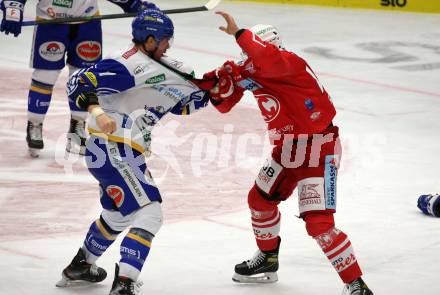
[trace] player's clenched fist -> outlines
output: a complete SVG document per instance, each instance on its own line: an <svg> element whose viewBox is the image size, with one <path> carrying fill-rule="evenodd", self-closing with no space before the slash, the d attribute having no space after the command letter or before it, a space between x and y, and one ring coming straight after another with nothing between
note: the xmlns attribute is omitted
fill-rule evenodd
<svg viewBox="0 0 440 295"><path fill-rule="evenodd" d="M116 121L105 113L99 105L89 105L88 110L95 119L98 126L102 132L107 134L111 134L116 131Z"/></svg>
<svg viewBox="0 0 440 295"><path fill-rule="evenodd" d="M111 117L104 113L95 118L98 126L101 130L102 131L107 134L112 134L115 130L116 132L116 124L115 120L111 118Z"/></svg>

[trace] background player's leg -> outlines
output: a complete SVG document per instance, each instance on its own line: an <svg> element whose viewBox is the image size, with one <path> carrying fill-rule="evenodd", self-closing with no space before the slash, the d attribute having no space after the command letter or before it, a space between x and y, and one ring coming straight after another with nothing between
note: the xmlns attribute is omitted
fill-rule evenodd
<svg viewBox="0 0 440 295"><path fill-rule="evenodd" d="M83 68L87 68L96 64L101 59L102 47L102 36L101 21L94 21L70 26L70 42L67 51L67 63L69 66L69 76L78 69ZM79 154L84 155L86 142L85 121L87 119L88 113L78 108L74 102L69 100L69 104L71 115L70 124L67 137L66 151Z"/></svg>
<svg viewBox="0 0 440 295"><path fill-rule="evenodd" d="M27 135L26 139L31 156L37 157L40 150L44 148L42 131L43 123L51 101L53 88L60 73L65 64L64 59L67 40L67 25L55 25L51 26L35 26L30 64L35 69L32 75L31 85L28 96L28 112Z"/></svg>

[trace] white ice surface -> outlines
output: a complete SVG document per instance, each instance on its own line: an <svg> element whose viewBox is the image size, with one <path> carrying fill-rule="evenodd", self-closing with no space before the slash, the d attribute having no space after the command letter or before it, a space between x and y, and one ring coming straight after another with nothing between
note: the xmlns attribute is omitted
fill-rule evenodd
<svg viewBox="0 0 440 295"><path fill-rule="evenodd" d="M440 119L440 15L393 13L375 11L225 2L218 7L232 13L241 27L248 27L258 23L269 23L278 26L287 47L307 59L331 95L339 112L334 122L340 126L344 150L344 158L338 184L338 201L337 226L349 234L368 285L379 295L440 295L440 237L439 232L440 220L422 215L416 207L417 195L440 191ZM155 139L172 148L155 151L159 155L150 161L153 174L160 179L166 222L154 241L151 253L142 273L144 294L234 294L327 295L340 294L342 284L315 242L307 235L302 221L297 218L296 194L280 206L283 217L281 233L283 240L280 256L279 283L261 286L237 285L231 281L234 264L251 257L255 249L246 202L247 193L264 157L262 149L264 128L251 97L247 97L234 112L222 117L211 109L187 119L173 118L166 121L165 130L177 130L178 137L167 137L165 133L156 134ZM76 252L91 221L98 216L100 208L96 183L79 160L70 169L63 160L63 133L67 128L69 114L63 87L67 71L61 75L45 124L45 150L40 159L32 160L26 155L25 138L26 103L31 70L27 67L33 30L24 28L20 38L0 35L0 294L46 294L108 294L113 276L114 263L118 260L118 240L98 262L109 271L109 277L102 283L94 286L66 289L54 288L60 273ZM224 23L220 17L210 12L172 15L176 28L174 46L168 53L194 65L199 74L218 66L227 58L238 57L239 50L233 39L216 29ZM118 49L129 41L129 19L104 21L104 54ZM246 150L249 157L237 160L238 141L244 133L253 134L257 142ZM220 160L224 125L231 123L234 129L231 148L224 152L230 161ZM202 1L156 1L163 9L199 5ZM201 132L211 135L207 153L199 154ZM100 0L102 13L118 13L118 8ZM379 53L365 50L366 46L393 51L384 60ZM316 54L318 48L326 48L340 59L329 58ZM31 17L36 1L30 1L26 6L26 16Z"/></svg>

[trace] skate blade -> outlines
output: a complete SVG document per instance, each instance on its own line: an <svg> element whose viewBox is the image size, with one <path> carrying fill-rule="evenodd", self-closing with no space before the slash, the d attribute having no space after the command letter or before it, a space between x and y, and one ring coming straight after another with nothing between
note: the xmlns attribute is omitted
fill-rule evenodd
<svg viewBox="0 0 440 295"><path fill-rule="evenodd" d="M237 283L273 283L279 280L276 272L266 272L268 273L264 273L251 276L246 276L235 273L234 274L232 278L233 281Z"/></svg>
<svg viewBox="0 0 440 295"><path fill-rule="evenodd" d="M65 274L63 274L61 279L56 283L56 287L67 287L71 285L73 281L68 278L63 275Z"/></svg>
<svg viewBox="0 0 440 295"><path fill-rule="evenodd" d="M30 156L30 157L34 158L38 158L40 154L41 149L40 151L40 149L30 148L29 147L28 152Z"/></svg>
<svg viewBox="0 0 440 295"><path fill-rule="evenodd" d="M70 139L66 146L66 151L67 153L76 154L83 156L85 155L86 147L84 146L82 146L72 142Z"/></svg>
<svg viewBox="0 0 440 295"><path fill-rule="evenodd" d="M56 283L56 287L64 288L66 287L81 286L85 286L95 284L95 282L93 282L82 280L72 280L68 278L63 274L62 273L62 278Z"/></svg>

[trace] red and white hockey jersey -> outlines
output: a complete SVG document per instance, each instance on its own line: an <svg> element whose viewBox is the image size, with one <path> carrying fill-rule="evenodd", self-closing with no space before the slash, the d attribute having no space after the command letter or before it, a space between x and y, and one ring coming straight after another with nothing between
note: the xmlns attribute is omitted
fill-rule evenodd
<svg viewBox="0 0 440 295"><path fill-rule="evenodd" d="M236 41L248 57L244 62L239 64L240 74L238 78L234 77L237 84L242 88L252 91L265 121L267 122L271 139L276 140L274 144L282 143L277 138L281 139L286 134L293 134L296 138L300 133L309 135L322 132L330 125L336 113L335 109L326 91L321 85L313 71L305 61L294 53L284 50L263 41L249 30L243 30ZM233 100L229 99L215 106L220 112L228 112L242 97Z"/></svg>

